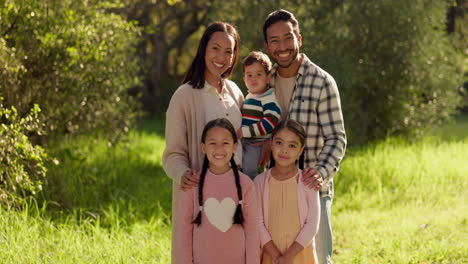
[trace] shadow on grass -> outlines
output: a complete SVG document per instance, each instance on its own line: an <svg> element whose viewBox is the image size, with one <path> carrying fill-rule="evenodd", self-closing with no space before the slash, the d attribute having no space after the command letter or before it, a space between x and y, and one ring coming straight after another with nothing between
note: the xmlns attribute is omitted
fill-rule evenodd
<svg viewBox="0 0 468 264"><path fill-rule="evenodd" d="M140 133L151 134L155 134L163 138L165 137L165 114L157 114L159 115L150 116L146 116L137 122L137 123L134 129Z"/></svg>

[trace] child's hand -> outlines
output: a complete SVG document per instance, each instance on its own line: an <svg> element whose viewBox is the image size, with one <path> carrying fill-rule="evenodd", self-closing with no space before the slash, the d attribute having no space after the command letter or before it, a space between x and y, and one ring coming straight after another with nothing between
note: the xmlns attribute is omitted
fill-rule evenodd
<svg viewBox="0 0 468 264"><path fill-rule="evenodd" d="M293 259L295 258L291 257L288 257L287 255L283 255L279 257L275 260L275 264L293 264Z"/></svg>
<svg viewBox="0 0 468 264"><path fill-rule="evenodd" d="M238 139L241 139L243 137L242 128L239 128L237 131L237 135Z"/></svg>

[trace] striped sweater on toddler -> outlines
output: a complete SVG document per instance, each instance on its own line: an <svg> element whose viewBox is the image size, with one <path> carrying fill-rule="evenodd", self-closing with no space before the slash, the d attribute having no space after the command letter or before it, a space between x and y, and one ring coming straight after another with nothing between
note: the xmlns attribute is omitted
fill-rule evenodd
<svg viewBox="0 0 468 264"><path fill-rule="evenodd" d="M276 126L281 115L281 111L275 95L274 89L270 89L263 93L258 95L249 93L246 98L242 107L242 129L243 137L248 138L268 138L270 134Z"/></svg>

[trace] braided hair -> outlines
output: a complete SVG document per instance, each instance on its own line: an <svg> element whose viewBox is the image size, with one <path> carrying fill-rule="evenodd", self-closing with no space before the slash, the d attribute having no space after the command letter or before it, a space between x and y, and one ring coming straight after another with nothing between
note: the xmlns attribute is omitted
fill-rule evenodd
<svg viewBox="0 0 468 264"><path fill-rule="evenodd" d="M243 224L244 220L242 209L243 199L242 191L242 187L240 183L240 177L239 173L238 168L234 160L234 154L230 161L233 172L234 173L238 199L239 201L233 216L233 224ZM202 167L199 184L198 185L198 201L199 209L197 215L192 223L199 225L201 224L201 213L203 209L203 189L207 172L209 167L209 161L206 155L205 155ZM212 128L217 127L223 128L229 131L233 138L234 143L238 142L236 132L233 126L230 121L225 118L219 118L208 122L204 128L202 135L202 143L205 143L206 136L208 131Z"/></svg>

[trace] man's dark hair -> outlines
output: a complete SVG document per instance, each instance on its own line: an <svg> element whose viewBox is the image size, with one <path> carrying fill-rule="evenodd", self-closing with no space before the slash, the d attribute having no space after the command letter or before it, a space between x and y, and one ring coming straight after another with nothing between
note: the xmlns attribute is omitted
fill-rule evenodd
<svg viewBox="0 0 468 264"><path fill-rule="evenodd" d="M283 9L279 9L269 14L264 24L263 29L263 33L265 42L267 42L267 29L272 25L280 21L289 22L292 24L294 33L299 37L300 33L299 24L293 13Z"/></svg>

